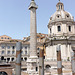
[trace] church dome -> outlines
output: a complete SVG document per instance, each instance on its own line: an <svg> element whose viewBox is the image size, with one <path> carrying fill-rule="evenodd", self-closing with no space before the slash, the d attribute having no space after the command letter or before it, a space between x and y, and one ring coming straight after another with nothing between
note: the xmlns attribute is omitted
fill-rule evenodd
<svg viewBox="0 0 75 75"><path fill-rule="evenodd" d="M62 3L59 1L56 6L56 10L57 9L55 13L50 17L49 22L50 23L60 21L74 21L74 19L72 15L68 12L64 10L64 6L63 3Z"/></svg>

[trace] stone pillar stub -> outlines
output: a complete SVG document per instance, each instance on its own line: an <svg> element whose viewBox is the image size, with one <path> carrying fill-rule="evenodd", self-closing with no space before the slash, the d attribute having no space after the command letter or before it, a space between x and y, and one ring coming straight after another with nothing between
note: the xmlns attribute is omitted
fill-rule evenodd
<svg viewBox="0 0 75 75"><path fill-rule="evenodd" d="M39 56L39 75L44 75L44 50L40 49Z"/></svg>
<svg viewBox="0 0 75 75"><path fill-rule="evenodd" d="M16 75L21 75L21 55L22 43L21 42L17 42L16 45Z"/></svg>
<svg viewBox="0 0 75 75"><path fill-rule="evenodd" d="M22 43L21 42L17 42L16 45L16 51L18 51L22 49Z"/></svg>
<svg viewBox="0 0 75 75"><path fill-rule="evenodd" d="M73 53L72 51L71 55L71 59L72 69L72 75L75 75L75 46L72 46Z"/></svg>
<svg viewBox="0 0 75 75"><path fill-rule="evenodd" d="M57 67L58 75L62 75L62 66L61 53L61 46L59 44L57 47Z"/></svg>

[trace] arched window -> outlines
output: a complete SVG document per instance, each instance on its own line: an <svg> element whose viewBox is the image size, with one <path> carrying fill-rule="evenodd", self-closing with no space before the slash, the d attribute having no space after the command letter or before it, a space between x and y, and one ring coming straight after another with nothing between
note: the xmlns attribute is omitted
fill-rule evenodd
<svg viewBox="0 0 75 75"><path fill-rule="evenodd" d="M62 6L61 4L61 8L62 10Z"/></svg>
<svg viewBox="0 0 75 75"><path fill-rule="evenodd" d="M26 62L27 60L26 56L25 58L24 58Z"/></svg>
<svg viewBox="0 0 75 75"><path fill-rule="evenodd" d="M0 74L1 75L9 75L5 72L1 71Z"/></svg>
<svg viewBox="0 0 75 75"><path fill-rule="evenodd" d="M52 33L51 28L50 29L50 33Z"/></svg>
<svg viewBox="0 0 75 75"><path fill-rule="evenodd" d="M12 61L14 61L14 58L12 58Z"/></svg>
<svg viewBox="0 0 75 75"><path fill-rule="evenodd" d="M7 58L8 63L10 60L10 58Z"/></svg>
<svg viewBox="0 0 75 75"><path fill-rule="evenodd" d="M46 65L45 68L48 69L52 67L50 65Z"/></svg>
<svg viewBox="0 0 75 75"><path fill-rule="evenodd" d="M1 56L1 60L4 60L4 56Z"/></svg>
<svg viewBox="0 0 75 75"><path fill-rule="evenodd" d="M71 26L68 26L68 29L71 33Z"/></svg>
<svg viewBox="0 0 75 75"><path fill-rule="evenodd" d="M60 4L59 6L59 11L60 9Z"/></svg>
<svg viewBox="0 0 75 75"><path fill-rule="evenodd" d="M56 27L58 28L58 32L61 31L61 26Z"/></svg>

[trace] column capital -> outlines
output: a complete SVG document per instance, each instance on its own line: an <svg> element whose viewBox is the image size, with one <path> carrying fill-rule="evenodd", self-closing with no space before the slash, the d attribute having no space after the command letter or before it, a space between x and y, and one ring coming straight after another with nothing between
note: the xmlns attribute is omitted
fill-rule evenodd
<svg viewBox="0 0 75 75"><path fill-rule="evenodd" d="M31 2L28 9L31 10L29 9L33 8L37 9L38 7L35 2L34 0L31 0Z"/></svg>

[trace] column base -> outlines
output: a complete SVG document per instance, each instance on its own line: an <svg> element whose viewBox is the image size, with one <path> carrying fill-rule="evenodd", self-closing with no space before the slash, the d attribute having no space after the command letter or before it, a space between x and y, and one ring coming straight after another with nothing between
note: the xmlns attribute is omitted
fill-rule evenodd
<svg viewBox="0 0 75 75"><path fill-rule="evenodd" d="M32 56L28 58L30 59L27 60L27 73L30 75L35 75L33 74L38 75L38 70L37 72L38 66L38 57L36 56Z"/></svg>

